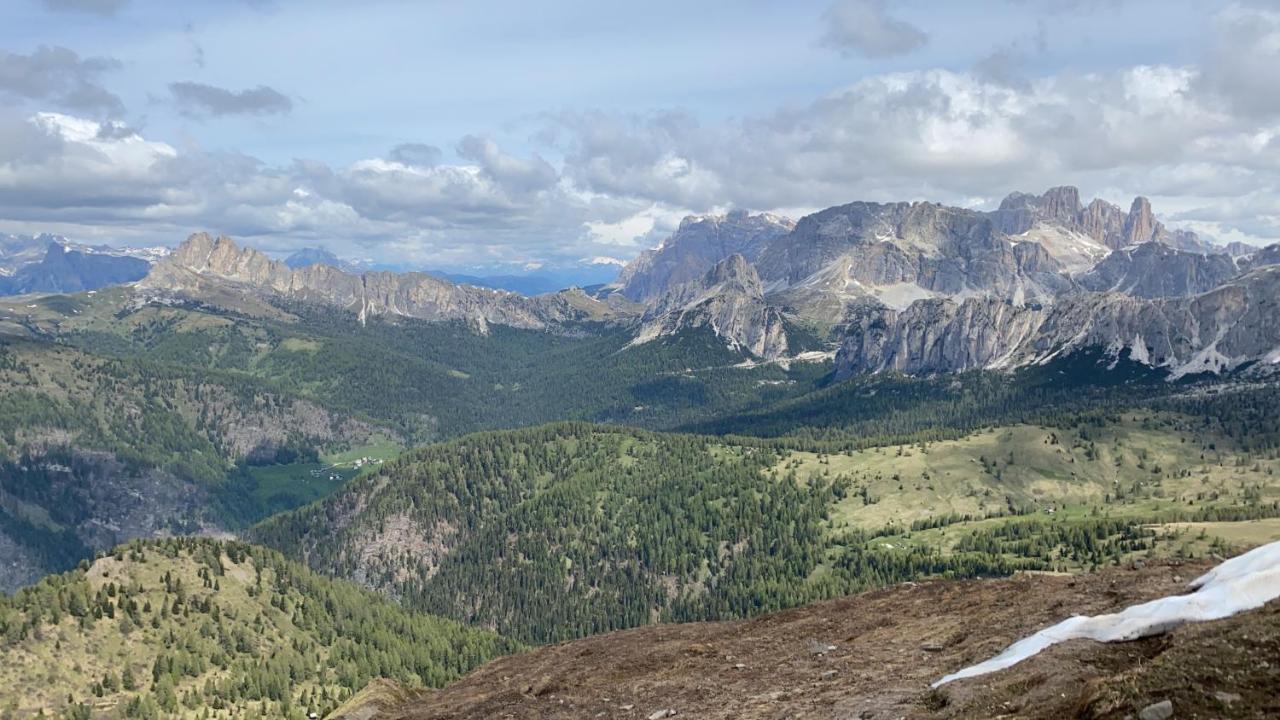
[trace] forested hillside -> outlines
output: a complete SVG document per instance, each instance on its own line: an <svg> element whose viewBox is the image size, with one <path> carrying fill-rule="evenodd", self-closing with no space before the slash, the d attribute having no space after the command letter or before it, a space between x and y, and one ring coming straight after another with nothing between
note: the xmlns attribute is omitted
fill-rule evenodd
<svg viewBox="0 0 1280 720"><path fill-rule="evenodd" d="M756 407L816 386L827 371L822 364L733 369L734 356L708 336L686 336L624 353L625 336L605 331L569 336L494 326L485 336L462 324L378 321L362 324L349 314L301 306L256 317L194 304L134 304L127 290L113 289L94 296L53 296L0 308L0 477L0 546L14 561L0 568L0 589L18 587L132 537L235 528L323 496L354 474L351 459L392 457L398 448L479 430L575 417L665 428L729 409Z"/></svg>
<svg viewBox="0 0 1280 720"><path fill-rule="evenodd" d="M308 712L326 713L374 678L393 678L410 686L440 686L493 656L510 652L517 646L490 633L403 609L391 601L345 583L319 576L267 549L195 538L133 542L67 573L52 576L10 598L0 597L0 687L5 688L1 717L20 718L46 710L65 718L305 718Z"/></svg>
<svg viewBox="0 0 1280 720"><path fill-rule="evenodd" d="M23 319L7 326L10 333L74 346L94 355L176 367L200 373L257 379L276 389L310 399L328 409L390 425L411 442L427 442L474 431L567 419L600 420L663 428L766 405L813 389L831 369L824 363L769 364L753 368L733 367L743 359L708 332L689 333L623 351L631 338L623 327L596 323L557 333L492 326L481 333L462 322L428 322L406 318L359 319L348 311L294 303L248 313L194 303L143 303L119 288L93 297L45 298L34 307L8 308ZM0 306L0 332L6 328Z"/></svg>
<svg viewBox="0 0 1280 720"><path fill-rule="evenodd" d="M737 617L916 577L999 575L1022 569L1068 570L1093 567L1139 554L1204 553L1216 542L1210 535L1190 537L1174 523L1239 521L1280 516L1276 446L1244 446L1201 418L1164 412L1128 415L1084 414L1051 426L1013 425L953 440L821 453L777 448L778 441L663 434L571 424L475 435L414 451L350 484L327 501L266 521L249 536L330 573L391 593L411 606L489 627L527 642L545 642L655 621Z"/></svg>
<svg viewBox="0 0 1280 720"><path fill-rule="evenodd" d="M251 378L225 373L202 373L178 366L98 356L60 345L22 340L0 340L0 544L12 560L0 567L0 588L12 588L74 566L79 559L128 539L160 533L189 533L252 522L265 514L254 501L255 484L249 469L367 445L388 431ZM283 507L293 507L317 496L302 489L286 490Z"/></svg>

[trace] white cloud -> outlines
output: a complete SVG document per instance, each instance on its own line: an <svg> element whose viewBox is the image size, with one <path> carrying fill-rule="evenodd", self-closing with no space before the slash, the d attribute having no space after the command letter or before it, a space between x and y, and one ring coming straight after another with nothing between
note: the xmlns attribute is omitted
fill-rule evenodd
<svg viewBox="0 0 1280 720"><path fill-rule="evenodd" d="M1234 4L1216 19L1206 56L1197 63L1143 65L1100 71L1039 76L930 69L871 75L805 103L755 115L708 122L682 110L631 114L581 110L543 116L538 151L513 152L488 137L464 136L449 162L435 145L411 142L392 147L386 155L335 165L309 160L270 165L246 155L164 143L118 123L87 119L102 107L66 114L0 109L0 216L9 226L39 222L92 235L107 225L123 234L175 241L199 227L241 235L277 249L322 243L372 257L420 257L457 265L489 262L576 262L583 258L624 256L655 244L675 227L683 214L734 208L799 212L857 200L929 199L974 207L1008 193L1070 183L1117 201L1148 193L1170 220L1224 237L1277 238L1280 212L1270 199L1280 195L1280 102L1268 68L1280 63L1280 20L1275 12ZM57 107L60 95L10 78L9 93ZM59 94L99 71L74 72Z"/></svg>
<svg viewBox="0 0 1280 720"><path fill-rule="evenodd" d="M1217 15L1210 50L1204 64L1204 71L1199 80L1203 89L1217 95L1236 112L1274 118L1280 113L1280 85L1276 81L1276 70L1280 65L1280 10L1233 3Z"/></svg>
<svg viewBox="0 0 1280 720"><path fill-rule="evenodd" d="M64 47L41 46L27 55L0 51L0 94L26 101L35 101L78 112L86 112L111 116L121 114L124 108L121 99L105 89L101 83L101 75L120 69L121 63L113 58L98 57L82 58L75 52Z"/></svg>
<svg viewBox="0 0 1280 720"><path fill-rule="evenodd" d="M555 118L566 159L565 173L587 190L702 210L714 205L769 209L791 206L822 207L860 199L928 199L960 203L976 197L994 198L1014 189L1036 190L1067 182L1091 189L1115 189L1124 194L1212 196L1224 187L1249 188L1272 194L1280 183L1280 146L1276 119L1232 112L1202 85L1203 69L1156 65L1085 74L1062 74L1014 85L953 71L933 70L872 76L800 108L708 127L688 118L585 115ZM671 158L680 158L680 178L666 178ZM1263 228L1242 215L1239 227Z"/></svg>
<svg viewBox="0 0 1280 720"><path fill-rule="evenodd" d="M837 0L822 16L827 27L822 39L823 43L846 54L874 57L883 57L907 53L924 45L927 39L926 33L914 25L889 16L886 0Z"/></svg>

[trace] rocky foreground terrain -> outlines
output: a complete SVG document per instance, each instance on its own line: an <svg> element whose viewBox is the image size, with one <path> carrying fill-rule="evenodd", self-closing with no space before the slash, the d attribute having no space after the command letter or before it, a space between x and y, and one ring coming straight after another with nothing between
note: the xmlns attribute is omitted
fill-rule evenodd
<svg viewBox="0 0 1280 720"><path fill-rule="evenodd" d="M1163 635L1128 643L1067 642L1005 671L929 689L940 676L991 657L1016 640L1071 615L1103 613L1182 590L1209 562L1113 568L1085 576L1022 575L1009 579L909 583L743 621L649 626L555 645L494 661L441 691L424 695L400 693L384 683L370 688L330 717L345 720L441 720L549 718L867 719L896 718L1262 718L1280 715L1280 602L1222 621L1184 626Z"/></svg>

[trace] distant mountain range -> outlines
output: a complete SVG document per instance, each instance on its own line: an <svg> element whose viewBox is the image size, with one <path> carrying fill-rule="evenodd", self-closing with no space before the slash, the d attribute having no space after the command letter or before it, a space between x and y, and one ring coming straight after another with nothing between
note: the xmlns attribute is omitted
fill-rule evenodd
<svg viewBox="0 0 1280 720"><path fill-rule="evenodd" d="M1231 370L1256 361L1280 361L1280 328L1268 319L1277 294L1272 266L1280 261L1280 247L1215 246L1190 231L1166 229L1145 197L1135 197L1127 210L1099 199L1084 203L1074 187L1054 187L1039 195L1016 192L987 212L925 202L855 203L829 208L797 220L741 211L686 218L669 238L629 263L614 280L586 290L566 288L564 276L478 276L441 272L392 272L341 259L324 248L301 249L280 261L226 238L198 233L149 268L137 252L82 249L42 235L48 251L34 262L33 240L0 243L14 268L0 287L12 292L65 292L139 280L139 291L263 309L275 298L336 306L365 319L375 316L464 321L483 334L493 324L577 334L583 323L602 322L631 328L634 346L707 329L745 359L784 360L814 345L796 342L796 332L825 345L842 374L891 370L913 373L1016 367L1091 347L1164 369L1173 375Z"/></svg>
<svg viewBox="0 0 1280 720"><path fill-rule="evenodd" d="M155 266L139 286L148 291L166 291L185 296L226 296L243 297L246 291L255 291L264 296L327 304L349 310L363 320L373 316L401 316L432 320L460 320L485 333L490 323L523 328L545 328L565 323L601 319L613 314L610 304L589 297L579 289L532 297L516 293L457 284L420 272L396 273L385 271L350 272L329 264L310 264L295 268L286 261L278 261L253 248L240 247L229 238L196 233Z"/></svg>
<svg viewBox="0 0 1280 720"><path fill-rule="evenodd" d="M1217 247L1188 231L1168 229L1155 219L1149 200L1136 197L1127 212L1100 199L1082 205L1076 188L1059 186L1039 195L1012 193L995 211L984 212L926 203L853 203L821 211L794 223L767 215L687 219L673 236L629 265L618 279L616 292L649 301L638 336L643 342L702 326L712 327L730 346L769 360L795 354L777 318L813 328L838 346L836 365L842 375L890 370L914 373L1016 367L1092 347L1168 370L1173 376L1234 369L1257 361L1280 362L1280 329L1270 318L1280 294L1275 277L1280 248ZM735 252L759 280L716 288L701 275ZM722 300L750 295L753 303Z"/></svg>
<svg viewBox="0 0 1280 720"><path fill-rule="evenodd" d="M136 281L145 276L153 262L168 253L167 248L116 248L104 245L90 246L75 244L60 236L44 234L34 236L0 235L0 295L14 295L34 293L66 293L93 290L106 286Z"/></svg>
<svg viewBox="0 0 1280 720"><path fill-rule="evenodd" d="M483 275L428 269L421 272L458 284L510 291L529 296L551 293L572 287L588 287L612 282L618 276L619 266L606 260L601 262L584 262L573 268L523 274L504 273ZM343 260L326 248L302 248L284 258L284 263L295 270L314 264L328 265L350 273L375 270L406 272L407 268L364 261Z"/></svg>

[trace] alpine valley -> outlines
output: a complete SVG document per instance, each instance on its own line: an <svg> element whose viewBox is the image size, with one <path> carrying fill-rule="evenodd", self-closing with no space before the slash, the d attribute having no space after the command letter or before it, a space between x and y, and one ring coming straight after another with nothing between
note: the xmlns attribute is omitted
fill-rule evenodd
<svg viewBox="0 0 1280 720"><path fill-rule="evenodd" d="M1100 614L1171 593L1222 558L1280 536L1280 247L1222 246L1162 223L1145 197L1120 206L1059 186L1038 195L1015 192L988 211L917 202L851 202L794 219L742 211L685 218L674 233L630 262L612 282L527 295L426 273L375 270L316 248L281 259L228 237L197 231L170 251L93 248L50 236L0 238L0 530L0 688L0 717L381 718L582 717L1131 717L1168 697L1186 716L1263 717L1274 711L1280 617L1272 605L1125 647L1062 645L1005 674L930 689L929 683L1077 610Z"/></svg>

